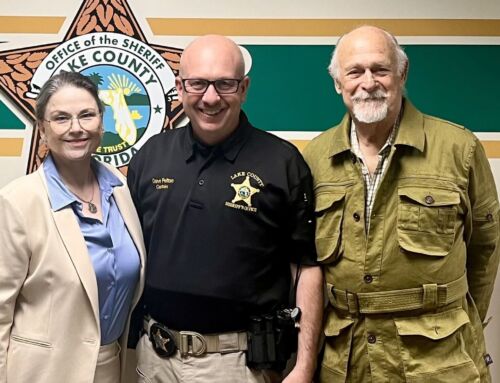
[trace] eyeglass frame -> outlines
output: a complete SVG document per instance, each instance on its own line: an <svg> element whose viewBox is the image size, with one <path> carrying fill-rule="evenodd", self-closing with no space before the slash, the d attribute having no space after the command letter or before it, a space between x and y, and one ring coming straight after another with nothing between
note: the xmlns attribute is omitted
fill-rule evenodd
<svg viewBox="0 0 500 383"><path fill-rule="evenodd" d="M69 130L72 128L73 124L73 120L77 119L79 127L84 130L90 130L83 127L81 122L80 121L81 116L72 116L67 118L70 122L69 126L67 127L65 131ZM91 112L96 114L92 118L102 117L103 113L101 112ZM44 122L48 122L50 127L53 128L51 124L51 122L55 122L57 120L43 119ZM60 126L57 126L57 121L55 124L57 129ZM90 112L85 112L88 113ZM96 128L98 127L97 125Z"/></svg>
<svg viewBox="0 0 500 383"><path fill-rule="evenodd" d="M221 78L214 80L209 80L201 78L180 78L183 88L188 94L201 95L205 94L211 84L219 95L224 95L233 94L237 93L240 88L240 83L246 78L244 77L241 78ZM198 92L187 91L185 83L187 81L191 81L194 80L199 80L207 82L206 88L202 91ZM235 90L231 92L220 92L217 88L216 83L219 81L224 81L226 80L236 81L237 83Z"/></svg>

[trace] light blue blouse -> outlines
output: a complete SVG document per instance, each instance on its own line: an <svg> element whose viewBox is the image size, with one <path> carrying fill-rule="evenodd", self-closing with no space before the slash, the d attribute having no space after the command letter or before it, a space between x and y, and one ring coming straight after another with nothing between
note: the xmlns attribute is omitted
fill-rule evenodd
<svg viewBox="0 0 500 383"><path fill-rule="evenodd" d="M56 211L70 205L76 215L82 233L95 271L98 288L99 308L101 336L101 345L110 344L119 338L123 332L126 324L134 292L139 279L140 260L137 249L132 240L113 197L113 188L123 184L115 175L93 158L91 165L98 181L101 194L101 202L103 222L82 215L82 204L70 190L65 186L60 177L52 157L48 156L44 162L44 170L47 181L49 197L52 209Z"/></svg>

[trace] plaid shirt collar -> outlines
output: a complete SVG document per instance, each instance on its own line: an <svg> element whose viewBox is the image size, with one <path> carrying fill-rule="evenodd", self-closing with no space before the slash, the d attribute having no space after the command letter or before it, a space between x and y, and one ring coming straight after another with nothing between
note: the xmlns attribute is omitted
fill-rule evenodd
<svg viewBox="0 0 500 383"><path fill-rule="evenodd" d="M351 153L359 159L365 188L365 229L368 233L371 214L377 190L388 165L388 158L391 146L394 144L399 126L399 118L398 118L391 131L385 143L379 151L378 154L378 163L375 171L371 174L364 162L363 155L359 147L358 139L354 121L351 122L350 136L351 138Z"/></svg>
<svg viewBox="0 0 500 383"><path fill-rule="evenodd" d="M379 160L388 156L389 151L390 147L394 144L399 124L399 117L389 135L385 143L379 151L378 153L379 157ZM364 165L363 159L363 155L360 149L355 124L351 119L350 139L351 137L351 152L358 158L362 160L362 164Z"/></svg>

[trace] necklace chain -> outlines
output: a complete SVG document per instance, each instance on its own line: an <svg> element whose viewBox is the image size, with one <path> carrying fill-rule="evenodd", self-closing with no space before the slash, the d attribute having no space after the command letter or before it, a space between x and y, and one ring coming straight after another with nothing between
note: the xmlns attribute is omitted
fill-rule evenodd
<svg viewBox="0 0 500 383"><path fill-rule="evenodd" d="M78 199L87 204L89 212L93 214L97 213L98 210L96 205L93 202L94 195L95 189L93 184L91 182L92 186L92 194L90 199L88 200L83 199L83 198L76 193L67 185L68 188ZM89 180L91 180L92 176L92 172L90 172L89 175Z"/></svg>

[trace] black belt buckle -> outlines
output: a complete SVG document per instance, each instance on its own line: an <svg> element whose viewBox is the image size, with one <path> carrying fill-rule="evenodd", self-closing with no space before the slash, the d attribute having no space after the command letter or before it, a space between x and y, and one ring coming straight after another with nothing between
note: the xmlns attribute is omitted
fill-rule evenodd
<svg viewBox="0 0 500 383"><path fill-rule="evenodd" d="M161 324L156 322L151 326L149 336L150 341L152 342L153 348L157 355L163 358L167 358L171 356L176 352L177 348L173 335L170 332L165 326Z"/></svg>

